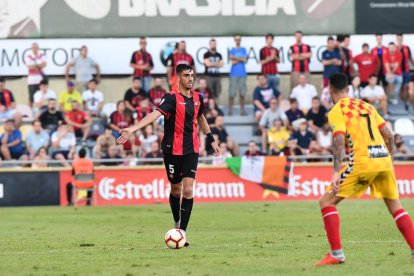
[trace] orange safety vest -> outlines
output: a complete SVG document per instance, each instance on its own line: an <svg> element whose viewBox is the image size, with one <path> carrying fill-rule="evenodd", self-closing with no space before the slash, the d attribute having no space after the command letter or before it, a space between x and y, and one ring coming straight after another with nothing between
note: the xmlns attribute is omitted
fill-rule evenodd
<svg viewBox="0 0 414 276"><path fill-rule="evenodd" d="M93 174L94 172L94 167L93 163L90 159L84 158L80 158L73 161L72 166L74 173L74 175L81 174ZM73 185L77 188L90 188L94 186L94 181L75 181L73 178Z"/></svg>

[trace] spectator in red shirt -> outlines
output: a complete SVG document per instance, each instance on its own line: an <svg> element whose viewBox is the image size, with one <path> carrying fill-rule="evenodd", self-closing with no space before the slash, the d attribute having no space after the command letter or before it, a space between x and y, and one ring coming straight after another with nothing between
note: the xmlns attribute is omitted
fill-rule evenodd
<svg viewBox="0 0 414 276"><path fill-rule="evenodd" d="M255 141L251 140L248 144L248 149L244 154L244 156L251 157L259 156L263 156L264 154L258 150L258 149L257 145Z"/></svg>
<svg viewBox="0 0 414 276"><path fill-rule="evenodd" d="M152 80L150 71L152 70L154 65L151 54L146 51L147 42L145 37L140 37L140 50L133 52L130 63L130 67L134 69L133 76L141 79L143 89L147 94L150 89L151 84Z"/></svg>
<svg viewBox="0 0 414 276"><path fill-rule="evenodd" d="M14 119L16 128L20 127L22 123L22 117L20 113L16 112L16 105L14 97L12 92L9 90L5 88L6 81L4 77L0 77L0 119Z"/></svg>
<svg viewBox="0 0 414 276"><path fill-rule="evenodd" d="M403 79L402 74L402 56L401 52L397 51L396 45L392 41L389 45L389 52L383 57L384 63L386 70L386 81L390 84L387 88L389 97L394 105L398 104L398 96L400 92L402 84Z"/></svg>
<svg viewBox="0 0 414 276"><path fill-rule="evenodd" d="M382 83L382 84L385 88L388 84L388 83L385 76L386 76L386 72L385 68L384 57L388 52L388 48L382 45L382 34L378 33L375 35L376 37L377 46L372 49L371 54L377 56L379 63L379 69L377 73L378 77L378 84Z"/></svg>
<svg viewBox="0 0 414 276"><path fill-rule="evenodd" d="M360 86L363 88L368 85L369 77L370 75L375 74L380 70L380 64L377 56L373 54L371 54L369 50L369 46L366 42L362 46L362 53L358 55L353 58L353 62L358 66L358 70L357 71L359 75L361 82Z"/></svg>
<svg viewBox="0 0 414 276"><path fill-rule="evenodd" d="M125 92L124 97L125 102L126 106L129 110L134 111L136 107L138 107L140 101L147 97L147 95L145 91L141 88L141 81L138 77L134 77L132 82L132 86Z"/></svg>
<svg viewBox="0 0 414 276"><path fill-rule="evenodd" d="M281 62L280 61L279 56L279 50L273 46L273 42L274 38L273 34L266 34L266 46L260 50L260 63L262 67L261 72L266 75L269 86L273 88L277 91L280 91L279 88L280 81L278 73L277 63Z"/></svg>
<svg viewBox="0 0 414 276"><path fill-rule="evenodd" d="M125 100L121 100L117 102L117 110L113 112L110 116L110 128L112 129L114 138L116 139L120 136L119 131L132 125L133 123L133 119L131 113L126 107Z"/></svg>
<svg viewBox="0 0 414 276"><path fill-rule="evenodd" d="M202 95L204 104L207 109L209 105L209 100L213 98L213 95L209 88L207 86L207 80L203 78L202 78L200 79L199 80L199 87L194 90L198 92Z"/></svg>
<svg viewBox="0 0 414 276"><path fill-rule="evenodd" d="M82 138L82 142L87 140L89 134L90 128L92 122L89 116L83 111L79 109L79 103L73 100L72 105L72 110L66 113L65 116L65 122L69 125L73 127L75 134L76 138Z"/></svg>
<svg viewBox="0 0 414 276"><path fill-rule="evenodd" d="M162 86L162 79L160 78L155 78L154 81L154 87L150 89L149 94L149 98L151 102L154 106L158 106L160 103L163 97L167 92Z"/></svg>
<svg viewBox="0 0 414 276"><path fill-rule="evenodd" d="M304 74L308 83L310 83L310 78L311 76L309 68L310 58L311 60L312 54L311 49L309 45L302 43L302 39L303 33L300 31L296 31L295 36L296 43L290 47L289 54L290 58L292 61L291 85L291 90L298 85L298 81L299 75Z"/></svg>
<svg viewBox="0 0 414 276"><path fill-rule="evenodd" d="M405 104L405 108L408 112L408 99L409 95L408 92L408 88L410 81L411 76L410 69L410 62L412 66L413 64L414 66L414 60L412 56L411 51L408 45L404 45L403 42L403 34L397 34L396 39L396 43L397 49L401 52L402 56L402 71L403 81L401 91L401 97L403 100Z"/></svg>
<svg viewBox="0 0 414 276"><path fill-rule="evenodd" d="M177 81L176 70L176 66L180 64L186 64L192 67L193 67L194 77L195 79L196 71L195 65L193 57L186 52L186 42L184 41L180 41L178 45L178 48L176 52L171 53L167 59L167 74L170 87L171 90L178 90Z"/></svg>

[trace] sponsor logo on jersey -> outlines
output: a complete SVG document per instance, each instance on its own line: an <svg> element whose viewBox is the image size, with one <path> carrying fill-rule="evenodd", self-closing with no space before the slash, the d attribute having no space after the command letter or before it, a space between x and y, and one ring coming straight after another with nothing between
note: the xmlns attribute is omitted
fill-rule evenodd
<svg viewBox="0 0 414 276"><path fill-rule="evenodd" d="M377 145L373 146L368 146L368 151L370 159L371 158L379 158L388 157L389 155L387 148L383 145Z"/></svg>

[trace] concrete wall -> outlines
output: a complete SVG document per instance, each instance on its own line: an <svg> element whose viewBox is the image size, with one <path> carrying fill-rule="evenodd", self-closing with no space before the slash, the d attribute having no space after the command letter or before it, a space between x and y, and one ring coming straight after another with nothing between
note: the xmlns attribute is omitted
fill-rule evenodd
<svg viewBox="0 0 414 276"><path fill-rule="evenodd" d="M98 89L104 93L105 98L105 102L116 102L123 98L125 92L129 87L131 83L131 77L119 76L121 77L103 77ZM6 87L12 91L18 104L28 104L28 95L27 80L24 76L23 78L11 79L7 79ZM66 88L64 78L56 77L50 78L50 89L54 90L58 94ZM281 89L283 97L286 99L290 91L290 75L281 75ZM252 96L254 88L257 84L255 75L249 75L247 82L248 90L247 99L247 103L252 103ZM227 104L227 99L229 83L228 77L222 77L222 94L220 98L220 104ZM317 88L319 91L322 81L321 75L312 75L312 82ZM164 82L166 85L166 80L164 77Z"/></svg>

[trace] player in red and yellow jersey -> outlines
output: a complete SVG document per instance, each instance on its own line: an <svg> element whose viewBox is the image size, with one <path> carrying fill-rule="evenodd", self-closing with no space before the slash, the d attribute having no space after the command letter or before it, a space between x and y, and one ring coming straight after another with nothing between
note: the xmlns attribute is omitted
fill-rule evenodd
<svg viewBox="0 0 414 276"><path fill-rule="evenodd" d="M335 104L328 116L330 125L334 134L333 147L334 171L331 185L319 201L327 237L332 250L319 262L314 265L327 265L343 263L346 259L341 244L339 225L339 217L336 205L345 198L362 196L370 188L370 197L383 199L389 211L393 216L398 228L411 248L413 262L414 260L414 229L410 215L403 209L399 200L398 190L392 162L392 155L394 143L393 135L386 125L384 120L372 106L366 102L348 97L348 81L346 75L341 73L333 75L330 79L330 92L332 99ZM341 166L345 152L346 146L349 153L349 164L341 170Z"/></svg>

